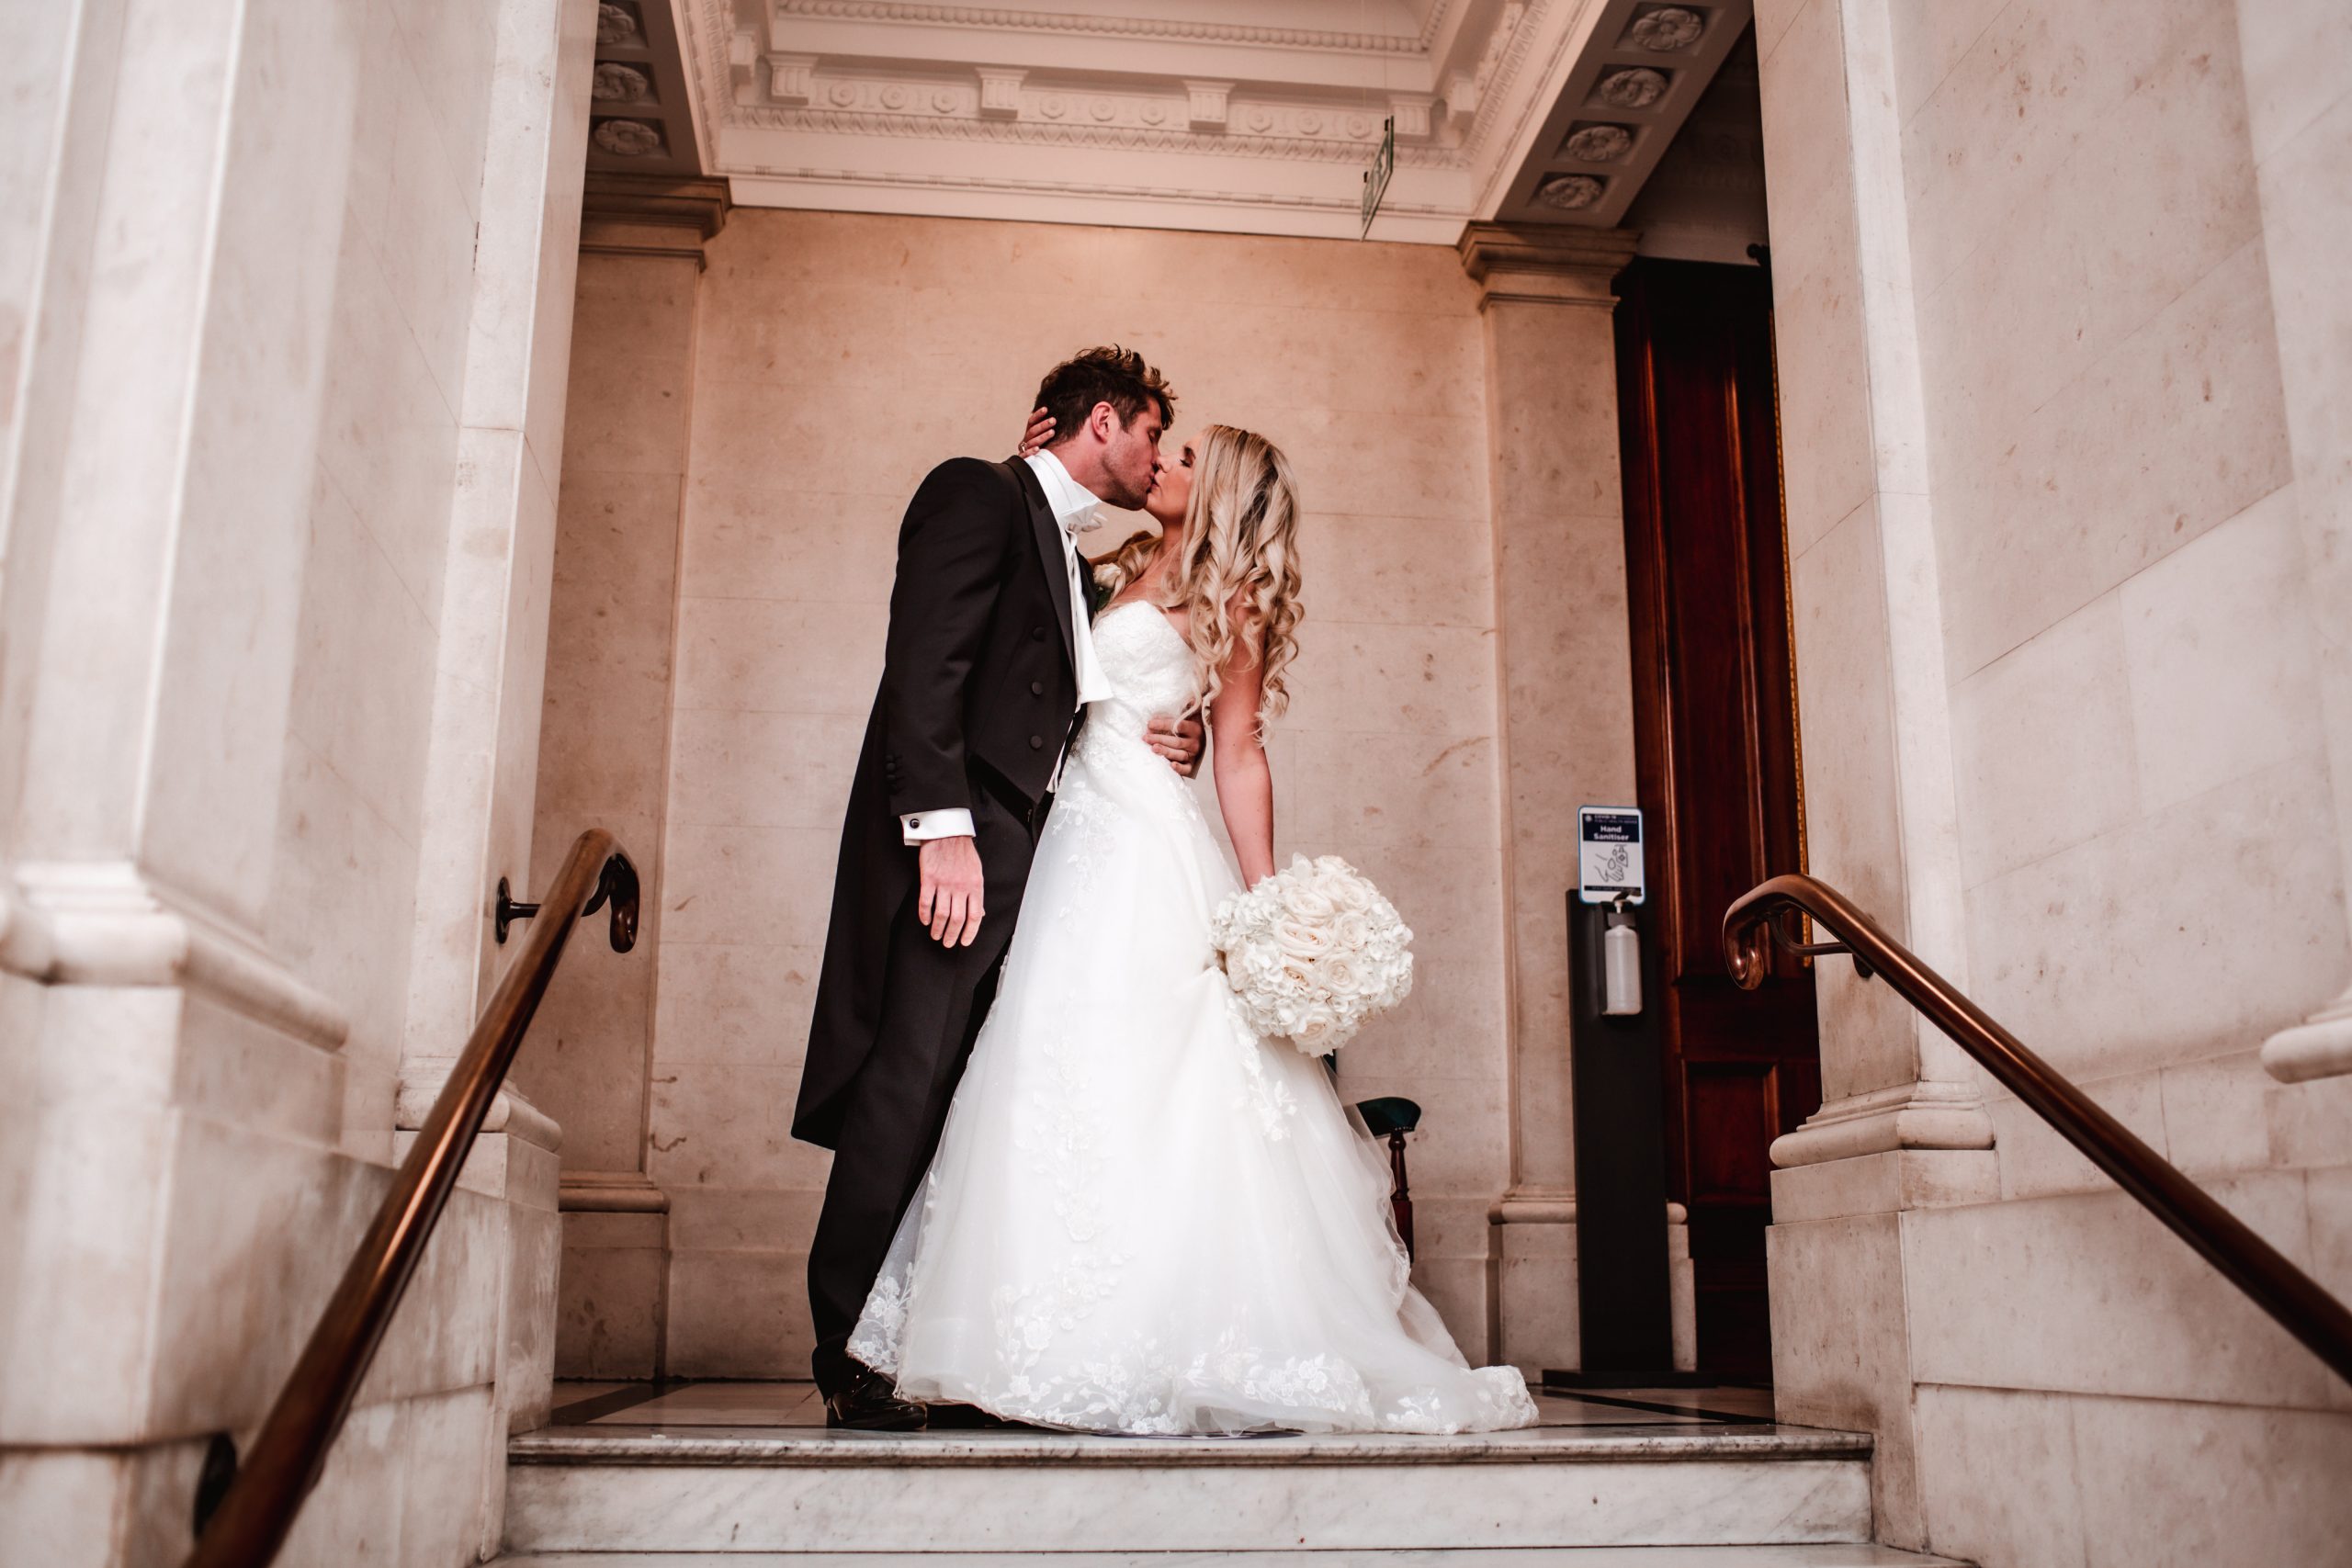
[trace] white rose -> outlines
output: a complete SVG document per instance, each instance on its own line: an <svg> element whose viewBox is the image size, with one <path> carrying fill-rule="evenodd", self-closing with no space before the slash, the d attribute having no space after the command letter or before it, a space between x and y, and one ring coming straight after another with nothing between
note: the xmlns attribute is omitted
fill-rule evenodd
<svg viewBox="0 0 2352 1568"><path fill-rule="evenodd" d="M1321 1055L1338 1029L1338 1020L1329 1008L1318 1004L1301 1010L1287 1032L1299 1050L1309 1055Z"/></svg>
<svg viewBox="0 0 2352 1568"><path fill-rule="evenodd" d="M1284 911L1295 919L1320 924L1329 921L1336 912L1331 897L1309 882L1290 882L1283 888L1281 901Z"/></svg>
<svg viewBox="0 0 2352 1568"><path fill-rule="evenodd" d="M1331 933L1335 943L1340 950L1348 952L1362 952L1368 946L1374 935L1374 928L1365 914L1342 908L1331 924Z"/></svg>
<svg viewBox="0 0 2352 1568"><path fill-rule="evenodd" d="M1363 987L1366 977L1359 969L1355 959L1344 950L1326 954L1315 962L1315 976L1336 997L1354 997Z"/></svg>
<svg viewBox="0 0 2352 1568"><path fill-rule="evenodd" d="M1285 955L1297 958L1313 959L1331 950L1332 945L1329 934L1322 929L1288 919L1276 922L1272 932L1272 939Z"/></svg>

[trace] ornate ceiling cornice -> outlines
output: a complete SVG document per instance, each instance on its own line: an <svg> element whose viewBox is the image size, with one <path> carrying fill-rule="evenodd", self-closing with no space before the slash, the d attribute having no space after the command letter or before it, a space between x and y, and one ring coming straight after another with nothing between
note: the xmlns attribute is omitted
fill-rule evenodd
<svg viewBox="0 0 2352 1568"><path fill-rule="evenodd" d="M1440 0L1418 35L1337 32L1316 29L1272 28L1165 17L1125 17L957 6L904 4L895 0L773 0L775 16L1012 31L1052 32L1109 37L1160 39L1356 52L1414 53L1425 50L1443 18L1448 0Z"/></svg>
<svg viewBox="0 0 2352 1568"><path fill-rule="evenodd" d="M877 136L1124 152L1187 152L1227 158L1294 160L1357 164L1365 162L1377 138L1370 133L1341 138L1276 132L1240 136L1204 134L1135 122L1131 106L1121 106L1115 118L1099 123L987 119L849 110L750 106L739 109L732 123L791 131L849 136ZM1454 149L1399 146L1396 162L1403 167L1460 168L1467 156ZM1347 194L1337 205L1352 208L1356 198ZM1295 122L1298 111L1288 110L1283 119Z"/></svg>
<svg viewBox="0 0 2352 1568"><path fill-rule="evenodd" d="M1373 11L1375 27L1350 32L1314 27L1328 12L1306 0L1266 0L1250 22L1197 19L1171 0L1150 17L1142 0L1091 14L908 0L673 0L689 57L705 169L737 180L743 203L1352 236L1361 186L1349 168L1370 164L1385 118L1396 119L1396 175L1374 237L1453 243L1464 223L1511 207L1520 220L1611 224L1683 112L1652 115L1625 166L1594 173L1557 164L1565 94L1591 94L1594 61L1648 49L1682 104L1706 79L1664 47L1695 11L1711 51L1717 28L1745 25L1747 0L1440 0L1421 17L1391 2ZM1571 211L1586 185L1605 211ZM1377 31L1389 17L1416 30Z"/></svg>

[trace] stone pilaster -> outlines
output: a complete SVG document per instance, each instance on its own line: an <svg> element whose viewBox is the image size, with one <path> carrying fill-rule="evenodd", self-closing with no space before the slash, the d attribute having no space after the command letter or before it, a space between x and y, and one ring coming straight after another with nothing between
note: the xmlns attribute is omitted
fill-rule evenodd
<svg viewBox="0 0 2352 1568"><path fill-rule="evenodd" d="M663 1372L671 1260L669 1200L646 1172L654 1021L653 967L661 949L663 824L670 751L668 701L699 281L707 243L722 230L729 208L725 182L596 173L587 178L577 254L578 342L570 378L581 430L637 433L647 440L622 463L593 439L579 443L565 469L556 553L558 578L548 619L543 740L548 761L537 778L530 838L536 874L546 875L582 827L605 826L621 837L644 879L647 917L636 953L623 957L594 948L577 953L547 1000L539 1039L525 1052L516 1073L572 1131L562 1174L563 1258L557 1361L564 1375L651 1377ZM606 682L615 669L650 677L620 693ZM559 1065L549 1049L560 1038L566 1054Z"/></svg>
<svg viewBox="0 0 2352 1568"><path fill-rule="evenodd" d="M1511 1078L1511 1185L1489 1211L1502 1359L1530 1371L1577 1365L1573 1140L1569 1083L1566 890L1574 883L1574 811L1580 803L1634 797L1634 764L1616 399L1612 279L1634 256L1634 235L1624 231L1472 224L1457 245L1465 270L1480 286L1487 357L1489 495L1496 566L1500 766L1504 782L1506 957Z"/></svg>
<svg viewBox="0 0 2352 1568"><path fill-rule="evenodd" d="M2246 97L2293 469L2319 642L2322 725L2330 762L2335 841L2347 900L2352 900L2352 303L2340 283L2345 255L2352 242L2352 197L2341 175L2352 154L2352 28L2311 26L2311 16L2256 0L2239 0L2237 14ZM2275 1033L2263 1046L2262 1061L2272 1075L2290 1083L2352 1073L2352 985L2301 1024Z"/></svg>
<svg viewBox="0 0 2352 1568"><path fill-rule="evenodd" d="M1776 31L1763 55L1762 95L1771 211L1785 489L1810 871L1846 892L1955 985L1967 986L1967 953L1945 649L1888 0L1831 0L1815 28ZM1778 1412L1787 1420L1867 1428L1878 1436L1873 1483L1881 1540L1912 1546L1925 1540L1906 1300L1905 1211L1998 1197L1993 1132L1969 1060L1901 998L1836 957L1817 968L1824 1105L1802 1128L1773 1145L1773 1222L1768 1249Z"/></svg>

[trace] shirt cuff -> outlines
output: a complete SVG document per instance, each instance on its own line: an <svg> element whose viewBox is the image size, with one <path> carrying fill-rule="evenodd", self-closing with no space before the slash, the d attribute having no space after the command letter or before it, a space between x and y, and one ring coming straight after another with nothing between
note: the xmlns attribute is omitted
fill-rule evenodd
<svg viewBox="0 0 2352 1568"><path fill-rule="evenodd" d="M903 843L912 846L935 839L976 836L971 812L967 808L944 808L906 815L900 818Z"/></svg>

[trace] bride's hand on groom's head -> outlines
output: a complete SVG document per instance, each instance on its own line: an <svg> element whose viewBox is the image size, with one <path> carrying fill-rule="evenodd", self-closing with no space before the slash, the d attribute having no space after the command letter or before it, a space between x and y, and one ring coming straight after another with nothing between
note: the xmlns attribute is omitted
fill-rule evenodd
<svg viewBox="0 0 2352 1568"><path fill-rule="evenodd" d="M1043 448L1052 437L1056 425L1054 416L1042 406L1032 412L1016 453L1017 457L1025 457Z"/></svg>
<svg viewBox="0 0 2352 1568"><path fill-rule="evenodd" d="M1196 776L1204 750L1204 729L1197 717L1189 716L1181 719L1156 717L1150 720L1145 737L1151 749L1169 761L1176 773L1188 779Z"/></svg>

